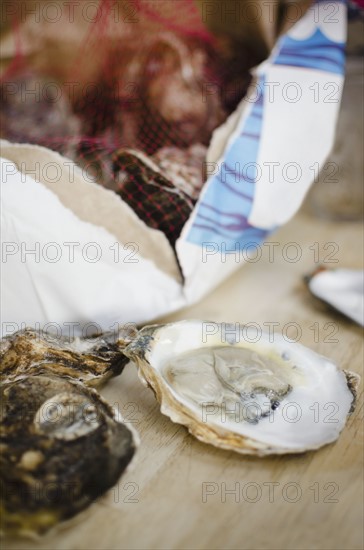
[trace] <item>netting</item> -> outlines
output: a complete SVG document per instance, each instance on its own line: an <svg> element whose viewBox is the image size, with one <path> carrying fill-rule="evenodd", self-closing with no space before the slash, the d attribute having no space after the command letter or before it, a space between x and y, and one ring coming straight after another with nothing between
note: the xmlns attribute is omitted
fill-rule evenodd
<svg viewBox="0 0 364 550"><path fill-rule="evenodd" d="M94 180L119 194L148 226L162 230L173 246L194 206L204 181L204 161L213 130L222 123L235 108L245 93L250 80L249 69L252 64L246 52L233 51L228 43L213 36L203 24L199 10L193 0L102 0L90 4L95 11L91 14L82 10L86 4L74 3L73 21L62 12L61 33L57 34L58 27L49 23L50 15L41 13L38 20L23 18L18 10L12 11L12 31L16 45L16 55L3 74L1 82L1 136L14 142L39 144L57 151L75 161ZM34 43L40 46L34 50Z"/></svg>

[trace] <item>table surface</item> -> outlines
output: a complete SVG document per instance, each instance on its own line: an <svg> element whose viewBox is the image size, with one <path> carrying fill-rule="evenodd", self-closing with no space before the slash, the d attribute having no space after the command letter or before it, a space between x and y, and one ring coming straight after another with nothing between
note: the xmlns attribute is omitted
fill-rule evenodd
<svg viewBox="0 0 364 550"><path fill-rule="evenodd" d="M187 548L232 549L358 549L363 547L363 454L362 419L363 401L362 384L356 411L349 419L338 441L319 450L300 455L253 458L218 449L200 442L190 435L184 427L177 425L161 414L151 390L142 386L137 377L135 365L129 364L118 378L111 380L102 392L111 404L115 403L139 432L141 441L132 469L123 476L116 487L70 524L36 542L14 540L6 541L3 548L56 549L183 549ZM302 279L317 266L318 261L327 267L342 266L356 268L362 267L363 233L361 223L337 223L320 220L303 211L269 240L280 243L275 249L274 261L269 261L268 248L264 246L261 260L242 265L233 275L201 302L160 321L196 318L247 323L254 322L265 328L269 322L277 322L276 330L299 340L316 351L333 359L343 368L362 374L363 344L361 328L328 308L309 294ZM286 246L293 242L299 243L302 258L296 262L288 262L287 254L293 257L294 250ZM293 325L287 323L298 323L301 333L296 336ZM205 495L207 489L215 494Z"/></svg>

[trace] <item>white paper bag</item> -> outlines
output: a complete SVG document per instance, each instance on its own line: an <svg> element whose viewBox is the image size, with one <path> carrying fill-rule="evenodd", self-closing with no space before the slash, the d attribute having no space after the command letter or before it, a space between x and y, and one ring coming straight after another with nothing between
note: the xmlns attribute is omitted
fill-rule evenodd
<svg viewBox="0 0 364 550"><path fill-rule="evenodd" d="M316 2L290 31L280 38L269 58L255 70L255 78L247 96L236 111L214 135L207 155L207 179L199 199L176 244L177 259L165 236L160 231L148 228L116 194L86 180L83 173L70 161L51 151L37 146L1 143L2 211L2 334L27 326L85 335L101 330L113 330L118 323L134 322L140 324L197 301L242 264L236 261L237 254L244 260L273 230L290 219L298 209L318 170L322 167L332 147L343 82L346 29L346 6L342 1Z"/></svg>

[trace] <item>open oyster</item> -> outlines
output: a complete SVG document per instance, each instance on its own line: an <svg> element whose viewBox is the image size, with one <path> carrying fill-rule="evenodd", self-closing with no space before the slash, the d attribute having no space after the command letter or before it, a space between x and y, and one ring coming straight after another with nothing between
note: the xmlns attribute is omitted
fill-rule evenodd
<svg viewBox="0 0 364 550"><path fill-rule="evenodd" d="M135 440L132 432L116 418L112 409L95 391L81 383L49 375L24 376L13 382L3 384L1 389L2 415L0 432L1 450L0 458L2 487L0 505L3 533L32 536L45 533L58 522L73 517L115 484L133 456L135 449Z"/></svg>
<svg viewBox="0 0 364 550"><path fill-rule="evenodd" d="M193 321L184 321L161 326L145 327L125 350L125 354L138 364L140 378L153 388L161 407L161 411L175 422L185 425L193 435L204 442L242 453L262 455L277 453L296 453L318 448L337 439L354 404L358 375L342 371L329 360L298 344L288 341L282 337L275 337L273 343L269 334L262 334L257 342L256 330L251 327Z"/></svg>
<svg viewBox="0 0 364 550"><path fill-rule="evenodd" d="M32 329L26 329L2 338L0 344L0 378L1 382L13 380L26 375L36 375L44 373L50 373L76 379L90 385L99 385L111 377L120 374L127 360L122 351L123 347L136 335L137 330L130 326L121 329L117 332L105 333L97 337L84 339L76 338L72 339L58 338L50 334L39 332Z"/></svg>

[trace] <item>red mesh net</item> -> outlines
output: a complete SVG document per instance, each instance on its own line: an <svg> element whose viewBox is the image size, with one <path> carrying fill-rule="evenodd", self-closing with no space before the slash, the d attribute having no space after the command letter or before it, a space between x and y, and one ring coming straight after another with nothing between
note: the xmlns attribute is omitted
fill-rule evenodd
<svg viewBox="0 0 364 550"><path fill-rule="evenodd" d="M41 10L36 21L15 9L9 11L17 53L3 75L1 85L1 136L11 141L39 144L55 150L71 158L84 169L87 176L118 193L150 227L162 229L173 246L192 209L204 181L203 167L206 152L213 130L224 121L245 94L249 80L249 59L212 35L204 25L194 0L102 0L88 4L88 12L84 8L88 3L75 3L73 12L61 13L61 19L56 21L54 12ZM35 1L36 9L47 4ZM39 50L32 46L39 41Z"/></svg>

